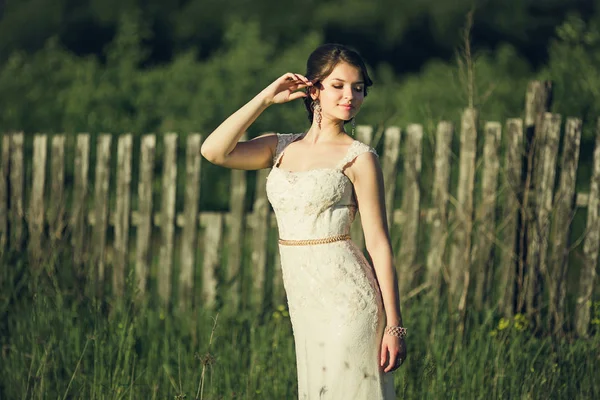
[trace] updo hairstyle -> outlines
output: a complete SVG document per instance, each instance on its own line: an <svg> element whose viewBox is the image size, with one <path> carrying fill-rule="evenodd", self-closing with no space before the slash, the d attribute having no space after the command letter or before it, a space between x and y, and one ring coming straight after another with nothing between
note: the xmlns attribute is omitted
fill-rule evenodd
<svg viewBox="0 0 600 400"><path fill-rule="evenodd" d="M344 62L360 69L363 76L364 85L363 87L365 98L367 94L367 87L371 87L373 83L368 74L367 69L363 60L359 53L341 44L323 44L315 49L310 55L307 61L307 67L305 76L315 84L319 83L328 76L339 63ZM312 124L313 118L313 100L309 95L304 98L305 107L308 113L308 119ZM309 93L310 87L306 87L306 92Z"/></svg>

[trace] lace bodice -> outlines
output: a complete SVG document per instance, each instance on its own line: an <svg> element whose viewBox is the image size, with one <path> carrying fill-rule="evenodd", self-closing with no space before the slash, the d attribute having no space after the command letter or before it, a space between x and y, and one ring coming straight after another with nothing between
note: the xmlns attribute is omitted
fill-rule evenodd
<svg viewBox="0 0 600 400"><path fill-rule="evenodd" d="M275 213L278 224L280 237L284 239L316 239L341 234L349 234L351 225L356 215L357 205L354 195L352 181L344 174L344 167L359 155L365 152L371 152L377 155L376 151L369 146L357 140L350 145L345 156L332 168L321 168L296 172L283 170L278 167L279 162L287 146L294 141L304 135L304 133L290 134L278 134L278 142L275 154L273 158L273 167L268 176L266 186L268 200L271 204Z"/></svg>

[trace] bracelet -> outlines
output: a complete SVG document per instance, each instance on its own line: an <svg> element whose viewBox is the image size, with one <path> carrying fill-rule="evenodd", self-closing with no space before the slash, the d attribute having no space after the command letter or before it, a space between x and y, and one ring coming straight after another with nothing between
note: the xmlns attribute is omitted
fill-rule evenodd
<svg viewBox="0 0 600 400"><path fill-rule="evenodd" d="M387 326L385 329L385 333L390 334L388 335L395 336L401 338L403 338L407 336L407 332L406 328L399 326Z"/></svg>

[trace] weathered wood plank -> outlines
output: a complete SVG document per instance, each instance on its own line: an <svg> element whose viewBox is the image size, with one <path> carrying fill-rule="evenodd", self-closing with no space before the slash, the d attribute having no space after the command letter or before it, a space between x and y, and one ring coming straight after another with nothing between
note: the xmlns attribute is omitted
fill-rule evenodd
<svg viewBox="0 0 600 400"><path fill-rule="evenodd" d="M430 293L436 301L440 294L439 292L441 283L441 272L444 265L444 257L448 235L447 228L448 223L447 216L447 210L449 195L449 187L451 144L454 128L452 123L446 121L442 121L437 125L433 181L432 190L432 200L433 214L432 221L430 225L430 238L429 249L426 260L427 270L427 279L430 289Z"/></svg>
<svg viewBox="0 0 600 400"><path fill-rule="evenodd" d="M161 238L158 275L158 289L159 295L164 304L169 304L172 291L173 248L175 221L175 202L177 183L177 139L178 135L174 133L169 133L164 136L164 151L161 199L161 209L160 222Z"/></svg>
<svg viewBox="0 0 600 400"><path fill-rule="evenodd" d="M526 173L524 181L524 187L521 211L521 225L519 229L519 268L517 306L519 310L527 309L527 303L531 304L539 302L540 285L539 280L540 272L536 260L532 263L527 258L530 253L529 247L532 241L536 241L533 231L537 229L535 208L534 204L536 180L542 174L538 171L540 164L539 159L541 151L544 133L544 115L550 108L552 97L552 83L548 81L531 81L527 87L525 110L525 167ZM539 312L535 318L539 323ZM533 280L528 280L529 275ZM535 249L532 254L536 253Z"/></svg>
<svg viewBox="0 0 600 400"><path fill-rule="evenodd" d="M531 240L528 251L528 270L526 274L527 301L526 306L527 313L530 318L535 318L537 325L540 321L539 306L537 298L539 289L537 285L537 270L544 276L548 276L547 263L547 253L551 212L552 208L555 176L555 168L559 142L561 118L560 114L544 113L543 136L538 139L539 149L539 167L535 168L536 174L534 178L536 194L535 219L533 220Z"/></svg>
<svg viewBox="0 0 600 400"><path fill-rule="evenodd" d="M203 216L206 222L206 227L204 231L204 256L202 268L202 308L211 309L215 306L216 302L218 281L217 278L217 270L222 267L223 241L224 217L222 213L205 212Z"/></svg>
<svg viewBox="0 0 600 400"><path fill-rule="evenodd" d="M39 268L43 252L42 247L44 224L44 191L46 170L47 148L47 135L43 134L36 134L33 139L32 178L32 184L29 202L29 208L26 220L28 224L28 250L30 262L33 268Z"/></svg>
<svg viewBox="0 0 600 400"><path fill-rule="evenodd" d="M141 137L140 152L138 190L138 203L137 218L132 218L132 224L135 220L136 230L136 279L137 285L140 295L143 295L146 291L151 254L150 249L151 244L152 222L152 209L153 205L152 192L152 188L154 164L156 141L156 136L152 134L148 134Z"/></svg>
<svg viewBox="0 0 600 400"><path fill-rule="evenodd" d="M201 142L202 138L200 134L191 134L187 136L186 157L186 170L184 208L183 215L185 219L181 237L181 246L180 250L181 254L179 282L179 306L182 310L190 307L192 303L194 284L194 273L198 225L198 212L200 193L201 156L200 152Z"/></svg>
<svg viewBox="0 0 600 400"><path fill-rule="evenodd" d="M78 268L85 262L84 258L86 231L85 225L86 220L87 210L86 204L87 200L89 165L90 143L90 134L77 134L75 158L74 163L74 177L73 198L71 210L70 227L72 233L71 238L71 242L73 249L73 262L79 274L83 272Z"/></svg>
<svg viewBox="0 0 600 400"><path fill-rule="evenodd" d="M401 135L401 130L397 127L389 127L385 130L384 137L384 153L381 158L382 162L382 173L384 182L386 213L388 229L391 234L392 229L394 204L396 189L396 178L398 173L397 168L398 160L400 155Z"/></svg>
<svg viewBox="0 0 600 400"><path fill-rule="evenodd" d="M396 262L398 273L399 288L401 294L406 293L412 288L415 272L415 263L417 251L417 242L419 227L420 193L420 178L422 167L422 151L423 129L422 125L418 124L407 125L404 156L404 174L402 206L402 210L406 216L401 228L401 242Z"/></svg>
<svg viewBox="0 0 600 400"><path fill-rule="evenodd" d="M133 138L131 134L125 134L118 137L117 160L116 204L114 232L115 236L114 243L115 256L113 266L113 291L116 296L123 297L125 285L126 267L128 265L129 243L129 226L131 194L132 156L132 148Z"/></svg>
<svg viewBox="0 0 600 400"><path fill-rule="evenodd" d="M265 291L265 286L267 269L267 257L268 225L270 208L266 190L266 182L270 169L262 169L257 171L256 186L256 193L253 208L254 219L253 234L253 246L251 256L253 270L251 280L253 283L251 300L253 305L258 309L264 307L266 302Z"/></svg>
<svg viewBox="0 0 600 400"><path fill-rule="evenodd" d="M457 195L454 211L455 227L451 244L449 266L449 293L452 309L457 309L462 316L466 306L466 297L470 280L470 260L471 238L473 219L473 195L475 171L476 144L478 116L477 110L469 108L463 112L461 120L459 172Z"/></svg>
<svg viewBox="0 0 600 400"><path fill-rule="evenodd" d="M596 128L596 139L593 160L592 174L588 199L588 205L586 229L586 234L583 245L583 262L581 266L575 313L575 327L577 334L583 337L587 337L591 315L592 298L596 279L596 269L598 262L600 247L600 118L598 118Z"/></svg>
<svg viewBox="0 0 600 400"><path fill-rule="evenodd" d="M474 240L471 257L471 261L475 274L475 282L474 305L476 310L482 310L484 305L489 300L490 288L488 284L490 277L493 273L493 266L496 235L496 204L498 183L499 161L498 155L501 137L501 125L497 122L486 122L484 130L484 152L481 196L476 213L476 223Z"/></svg>
<svg viewBox="0 0 600 400"><path fill-rule="evenodd" d="M2 151L0 155L0 253L4 252L8 243L8 226L9 196L8 191L9 183L8 179L9 175L10 151L10 135L5 133L2 137Z"/></svg>
<svg viewBox="0 0 600 400"><path fill-rule="evenodd" d="M66 200L64 191L65 159L65 146L66 136L62 134L52 136L51 149L51 182L48 212L47 217L48 220L49 234L51 241L58 241L62 239L65 226L65 214Z"/></svg>
<svg viewBox="0 0 600 400"><path fill-rule="evenodd" d="M104 291L105 275L106 234L108 222L108 203L109 185L110 169L109 171L111 139L111 134L100 134L97 139L96 160L94 190L94 205L95 223L93 227L93 246L91 246L93 253L93 260L92 267L95 271L91 274L94 280L95 291L98 296L102 296Z"/></svg>
<svg viewBox="0 0 600 400"><path fill-rule="evenodd" d="M502 250L500 254L499 269L500 280L499 307L507 318L513 317L514 311L516 268L519 262L516 246L518 223L520 209L519 200L522 191L521 180L521 174L523 150L523 119L508 119L506 123L507 150L505 155L504 170L502 177L502 189L504 193L502 206L501 243ZM523 277L522 273L518 275Z"/></svg>
<svg viewBox="0 0 600 400"><path fill-rule="evenodd" d="M549 327L556 332L563 332L565 323L565 307L569 238L570 226L575 213L574 203L576 176L580 148L582 120L569 117L566 122L559 182L559 186L554 198L555 210L552 225L552 241L551 254L549 262L549 302Z"/></svg>
<svg viewBox="0 0 600 400"><path fill-rule="evenodd" d="M9 216L10 236L10 248L15 251L20 251L22 245L24 233L23 219L24 217L24 157L23 153L24 135L21 131L11 135L10 154L10 204Z"/></svg>
<svg viewBox="0 0 600 400"><path fill-rule="evenodd" d="M245 201L247 189L247 174L245 170L239 170L235 169L231 171L230 192L230 207L231 223L226 225L230 226L227 243L227 271L228 297L226 303L233 309L239 309L240 306L242 265L242 257L244 246L245 218ZM239 141L247 141L247 133L244 133Z"/></svg>
<svg viewBox="0 0 600 400"><path fill-rule="evenodd" d="M351 226L351 236L353 241L357 246L359 248L364 250L365 246L365 242L364 235L362 228L362 223L360 219L360 213L358 209L355 215L355 219ZM356 133L355 135L356 139L370 146L372 142L373 134L373 129L371 126L361 125L356 126Z"/></svg>
<svg viewBox="0 0 600 400"><path fill-rule="evenodd" d="M525 115L525 128L528 129L536 126L540 126L542 122L544 113L548 111L552 100L552 81L529 81L526 94Z"/></svg>

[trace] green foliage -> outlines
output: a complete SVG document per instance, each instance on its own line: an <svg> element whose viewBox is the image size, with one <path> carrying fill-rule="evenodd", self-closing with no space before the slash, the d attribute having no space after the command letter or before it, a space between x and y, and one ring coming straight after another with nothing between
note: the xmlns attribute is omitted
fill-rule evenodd
<svg viewBox="0 0 600 400"><path fill-rule="evenodd" d="M105 62L94 56L78 57L61 46L57 38L50 39L43 49L32 55L16 51L0 69L0 125L7 129L21 129L28 132L45 131L133 132L137 134L148 132L189 131L210 132L224 119L275 78L287 71L303 71L306 55L324 39L317 31L305 33L296 42L281 49L276 40L267 35L256 20L243 21L235 17L228 18L227 28L220 46L209 58L200 61L196 51L180 52L170 63L148 67L143 65L149 60L150 50L145 43L153 36L141 12L129 12L121 17L117 34L105 50ZM456 63L433 59L425 64L420 72L397 78L392 65L383 63L372 66L371 70L375 83L359 117L359 122L375 125L422 123L429 127L441 119L458 121L461 110L468 104L464 74ZM570 17L558 30L559 39L552 42L549 65L540 75L555 81L555 108L567 115L582 115L587 121L600 114L600 85L598 69L600 55L598 30L594 24L587 25L580 18ZM535 74L513 45L503 44L493 51L479 51L474 54L475 106L479 108L482 120L501 120L522 115L526 82ZM307 124L301 101L271 108L251 127L250 136L274 130L285 132L302 130Z"/></svg>
<svg viewBox="0 0 600 400"><path fill-rule="evenodd" d="M455 63L434 60L426 64L418 74L408 75L397 81L390 67L382 64L376 72L376 84L373 90L374 95L366 101L361 116L368 114L363 120L374 121L405 126L410 123L421 123L430 128L440 120L460 121L460 114L469 103L465 89L467 84L461 79L460 70ZM526 84L532 73L530 66L520 57L511 45L502 45L494 52L477 54L474 62L475 100L474 104L480 111L481 120L503 121L508 117L521 117L524 101Z"/></svg>
<svg viewBox="0 0 600 400"><path fill-rule="evenodd" d="M549 63L540 74L541 78L553 81L554 93L554 110L565 117L578 117L584 119L583 141L592 140L595 136L595 126L596 120L600 115L600 28L598 20L591 20L588 24L580 17L576 15L570 15L561 26L557 27L557 39L552 41L549 50Z"/></svg>
<svg viewBox="0 0 600 400"><path fill-rule="evenodd" d="M117 35L106 49L106 63L102 64L96 57L79 58L60 46L56 38L50 40L42 50L31 56L16 52L0 70L0 125L8 129L20 129L30 132L38 131L51 132L58 130L73 132L83 131L120 133L127 132L141 133L174 131L187 132L193 131L210 132L224 119L270 82L288 70L297 71L304 67L305 57L322 39L316 34L308 34L286 51L279 53L271 42L262 39L258 23L235 20L229 26L223 47L208 60L199 62L194 52L181 53L170 64L143 69L141 65L147 58L149 50L142 45L149 33L141 23L141 15L133 13L123 18ZM252 135L275 127L274 121L286 121L278 126L284 130L292 130L306 125L301 103L271 109L254 125Z"/></svg>

